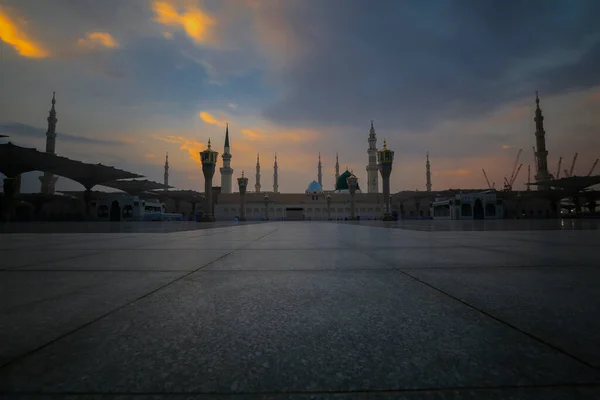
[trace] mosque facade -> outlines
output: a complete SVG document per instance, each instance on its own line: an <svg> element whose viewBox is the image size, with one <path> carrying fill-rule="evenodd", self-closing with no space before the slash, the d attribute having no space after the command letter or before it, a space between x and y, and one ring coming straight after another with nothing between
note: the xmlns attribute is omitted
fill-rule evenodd
<svg viewBox="0 0 600 400"><path fill-rule="evenodd" d="M303 193L279 193L279 184L277 154L273 167L273 191L264 191L261 182L261 174L260 155L257 153L256 171L254 187L255 191L246 193L246 206L245 215L248 220L262 220L266 219L275 220L342 220L350 218L351 212L351 199L347 179L354 175L352 171L346 170L340 174L339 163L339 155L336 153L335 176L335 186L331 188L323 187L321 154L319 152L317 162L317 171L315 179L309 183ZM384 204L382 195L379 191L379 175L377 167L377 139L372 120L368 140L368 155L366 193L362 191L360 181L355 194L356 214L361 219L377 219L381 216ZM217 220L230 220L240 215L240 195L222 185L221 191L215 200L214 215ZM231 158L228 129L223 153L228 155L227 160L223 157L223 168L227 162L227 168L232 169L228 163ZM227 179L231 180L231 175Z"/></svg>

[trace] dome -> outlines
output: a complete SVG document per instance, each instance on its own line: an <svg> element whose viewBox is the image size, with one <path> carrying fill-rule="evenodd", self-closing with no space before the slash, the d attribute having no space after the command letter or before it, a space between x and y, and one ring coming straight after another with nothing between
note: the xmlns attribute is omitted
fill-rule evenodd
<svg viewBox="0 0 600 400"><path fill-rule="evenodd" d="M336 191L347 190L345 191L349 190L348 184L347 182L347 178L353 175L350 171L346 170L345 172L340 175L336 183L335 188ZM357 190L360 190L360 186L358 184L357 186Z"/></svg>
<svg viewBox="0 0 600 400"><path fill-rule="evenodd" d="M308 186L306 190L306 193L322 193L323 191L322 187L317 181L313 180Z"/></svg>

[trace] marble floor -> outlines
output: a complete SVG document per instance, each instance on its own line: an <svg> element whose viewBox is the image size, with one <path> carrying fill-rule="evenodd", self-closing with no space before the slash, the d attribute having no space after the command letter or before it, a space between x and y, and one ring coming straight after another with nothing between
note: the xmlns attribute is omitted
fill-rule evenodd
<svg viewBox="0 0 600 400"><path fill-rule="evenodd" d="M449 228L448 224L417 221L401 224L313 222L276 222L240 225L214 225L204 229L111 229L98 232L85 228L73 233L57 227L54 233L0 233L0 398L113 399L205 398L236 399L596 399L600 398L600 232L592 225L558 225L523 228L496 222L489 229Z"/></svg>

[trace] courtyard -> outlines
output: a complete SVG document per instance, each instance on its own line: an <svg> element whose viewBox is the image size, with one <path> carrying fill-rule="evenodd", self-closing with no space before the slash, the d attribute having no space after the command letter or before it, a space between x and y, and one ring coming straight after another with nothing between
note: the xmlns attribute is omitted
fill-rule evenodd
<svg viewBox="0 0 600 400"><path fill-rule="evenodd" d="M441 399L595 399L600 397L600 320L598 316L600 297L599 225L593 221L408 221L396 223L358 222L288 222L199 224L175 222L128 224L12 225L0 237L0 395L19 397L106 398L341 399L370 398Z"/></svg>

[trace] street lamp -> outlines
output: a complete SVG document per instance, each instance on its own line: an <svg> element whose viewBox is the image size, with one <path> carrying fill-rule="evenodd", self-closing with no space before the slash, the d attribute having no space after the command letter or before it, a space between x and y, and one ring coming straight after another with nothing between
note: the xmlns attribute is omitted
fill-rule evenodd
<svg viewBox="0 0 600 400"><path fill-rule="evenodd" d="M265 194L264 198L265 206L265 220L267 221L269 220L268 213L269 198L268 194Z"/></svg>
<svg viewBox="0 0 600 400"><path fill-rule="evenodd" d="M205 179L205 208L202 220L206 222L214 222L215 220L212 201L212 181L215 171L215 167L217 162L218 152L211 149L211 143L209 138L208 144L208 148L200 153L200 156L202 164L202 169Z"/></svg>
<svg viewBox="0 0 600 400"><path fill-rule="evenodd" d="M394 151L388 150L386 140L384 140L383 149L377 152L378 158L378 168L382 177L383 189L383 199L385 203L384 208L384 212L382 216L382 220L393 220L393 216L391 215L390 192L390 188L389 179L391 174L394 157Z"/></svg>
<svg viewBox="0 0 600 400"><path fill-rule="evenodd" d="M238 182L239 189L240 195L240 212L239 221L244 221L246 220L245 215L245 196L248 183L248 178L244 177L244 173L242 170L242 176L239 178L237 178Z"/></svg>

